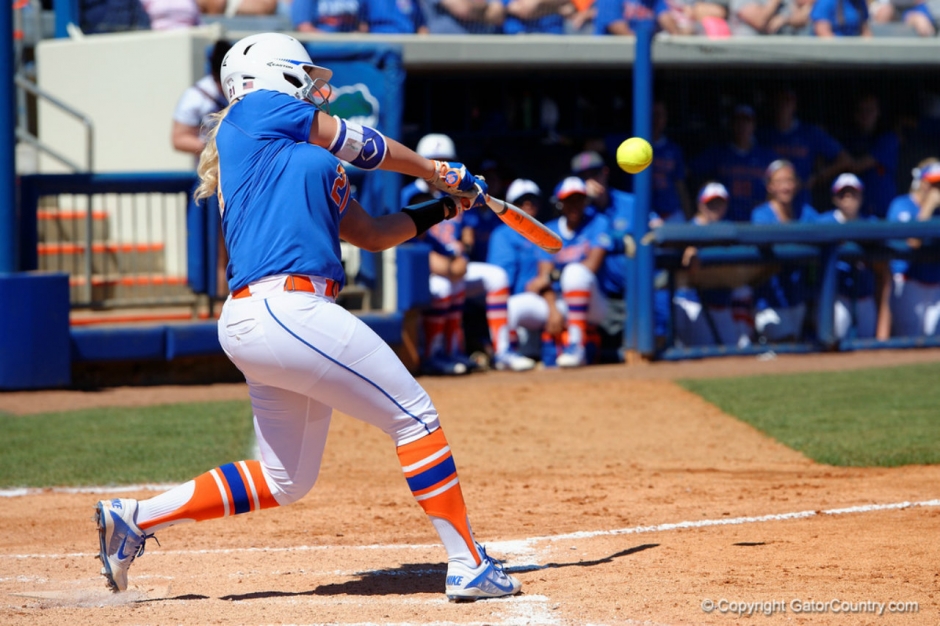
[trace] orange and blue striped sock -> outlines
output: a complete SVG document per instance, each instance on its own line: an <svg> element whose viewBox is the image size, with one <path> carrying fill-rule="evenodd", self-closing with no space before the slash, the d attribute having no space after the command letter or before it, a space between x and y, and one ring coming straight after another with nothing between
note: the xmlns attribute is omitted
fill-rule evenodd
<svg viewBox="0 0 940 626"><path fill-rule="evenodd" d="M563 297L568 307L567 321L568 325L569 336L567 345L578 345L583 346L586 340L587 332L587 315L590 302L590 291L582 290L572 290L563 293Z"/></svg>
<svg viewBox="0 0 940 626"><path fill-rule="evenodd" d="M467 511L452 454L442 429L438 429L416 441L398 446L397 452L408 484L416 500L430 518L441 538L450 560L461 560L474 567L481 563L467 515Z"/></svg>
<svg viewBox="0 0 940 626"><path fill-rule="evenodd" d="M260 461L248 460L224 465L203 474L192 480L155 497L139 502L136 522L140 528L151 532L177 523L189 521L203 521L278 506L263 476Z"/></svg>

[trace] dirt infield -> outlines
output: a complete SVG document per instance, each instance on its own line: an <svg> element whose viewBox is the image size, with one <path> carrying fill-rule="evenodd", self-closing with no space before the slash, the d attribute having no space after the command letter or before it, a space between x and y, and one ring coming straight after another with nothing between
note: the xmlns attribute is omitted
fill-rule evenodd
<svg viewBox="0 0 940 626"><path fill-rule="evenodd" d="M524 581L523 596L458 606L443 599L444 553L401 477L394 451L382 434L341 414L334 419L319 484L301 502L291 506L225 520L168 528L131 569L131 588L126 594L109 595L98 572L92 510L97 494L50 491L0 499L0 618L1 624L313 624L716 624L748 619L773 624L940 624L940 467L911 466L893 469L835 468L814 463L674 385L673 378L834 369L940 360L940 350L779 357L769 361L747 358L512 374L489 373L457 379L421 379L439 408L455 455L476 535ZM0 411L17 414L87 406L246 398L244 385L223 385L0 394Z"/></svg>

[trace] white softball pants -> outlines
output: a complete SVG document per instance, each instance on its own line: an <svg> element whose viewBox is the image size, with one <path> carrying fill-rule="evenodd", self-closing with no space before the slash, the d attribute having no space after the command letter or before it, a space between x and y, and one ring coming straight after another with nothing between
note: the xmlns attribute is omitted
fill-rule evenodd
<svg viewBox="0 0 940 626"><path fill-rule="evenodd" d="M284 276L274 276L252 284L250 298L226 300L218 325L221 348L247 378L263 471L276 501L283 506L299 499L313 487L318 475L333 409L376 426L391 437L396 446L421 438L439 427L437 411L429 397L386 343L358 318L321 293L327 293L323 278L310 277L319 293L283 292Z"/></svg>
<svg viewBox="0 0 940 626"><path fill-rule="evenodd" d="M915 280L907 280L901 273L893 276L893 288L890 306L892 313L892 335L903 337L930 336L937 334L940 317L940 285L925 284Z"/></svg>

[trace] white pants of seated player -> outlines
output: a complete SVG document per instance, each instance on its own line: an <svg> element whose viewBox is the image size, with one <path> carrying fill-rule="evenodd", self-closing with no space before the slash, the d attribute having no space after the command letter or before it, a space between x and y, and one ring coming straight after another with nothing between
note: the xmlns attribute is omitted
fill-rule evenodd
<svg viewBox="0 0 940 626"><path fill-rule="evenodd" d="M766 308L755 312L755 329L758 334L771 342L787 340L800 340L802 333L802 329L806 311L805 303L792 307Z"/></svg>
<svg viewBox="0 0 940 626"><path fill-rule="evenodd" d="M932 285L913 280L908 280L902 275L895 275L893 279L893 288L890 306L892 313L892 335L899 337L932 336L938 334L938 321L940 321L940 285Z"/></svg>
<svg viewBox="0 0 940 626"><path fill-rule="evenodd" d="M454 281L438 275L430 275L429 290L432 298L440 300L449 298L463 290L465 297L473 297L485 294L488 296L504 290L508 296L509 281L507 272L501 267L493 264L478 262L470 262L467 266L467 271L461 280ZM496 337L491 337L495 353L499 354L508 350L510 344L509 337L509 328L504 324ZM487 310L487 319L494 315L493 311Z"/></svg>
<svg viewBox="0 0 940 626"><path fill-rule="evenodd" d="M745 322L734 318L731 307L707 307L696 301L676 296L673 300L673 310L676 339L682 346L693 347L720 345L745 348L751 344L749 325Z"/></svg>
<svg viewBox="0 0 940 626"><path fill-rule="evenodd" d="M607 315L607 301L599 291L595 274L581 263L570 263L563 268L560 279L562 292L581 291L590 292L587 314L587 322L595 324L600 323ZM530 331L542 331L549 317L549 306L543 297L533 293L526 292L510 296L508 303L508 327L513 330L523 328ZM557 308L567 319L568 311L567 303L559 298L556 303ZM570 343L583 343L583 338L569 338Z"/></svg>
<svg viewBox="0 0 940 626"><path fill-rule="evenodd" d="M846 338L853 326L855 330L855 337L861 339L869 339L875 337L877 313L874 297L861 298L854 301L843 296L839 296L834 305L834 331L837 338L842 339Z"/></svg>

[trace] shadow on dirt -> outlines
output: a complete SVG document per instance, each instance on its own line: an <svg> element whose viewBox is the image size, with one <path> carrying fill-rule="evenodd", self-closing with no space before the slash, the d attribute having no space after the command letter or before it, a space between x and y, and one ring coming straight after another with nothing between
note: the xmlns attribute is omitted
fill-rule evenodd
<svg viewBox="0 0 940 626"><path fill-rule="evenodd" d="M418 564L406 564L399 567L359 573L361 578L340 583L321 585L312 590L292 592L282 591L262 591L224 596L219 599L230 601L245 601L249 600L288 597L349 595L354 596L408 595L421 593L434 594L442 593L446 569L443 564L420 563ZM612 562L616 559L656 547L660 544L644 544L626 549L601 559L539 565L522 565L505 568L508 572L519 573L566 567L591 567Z"/></svg>

